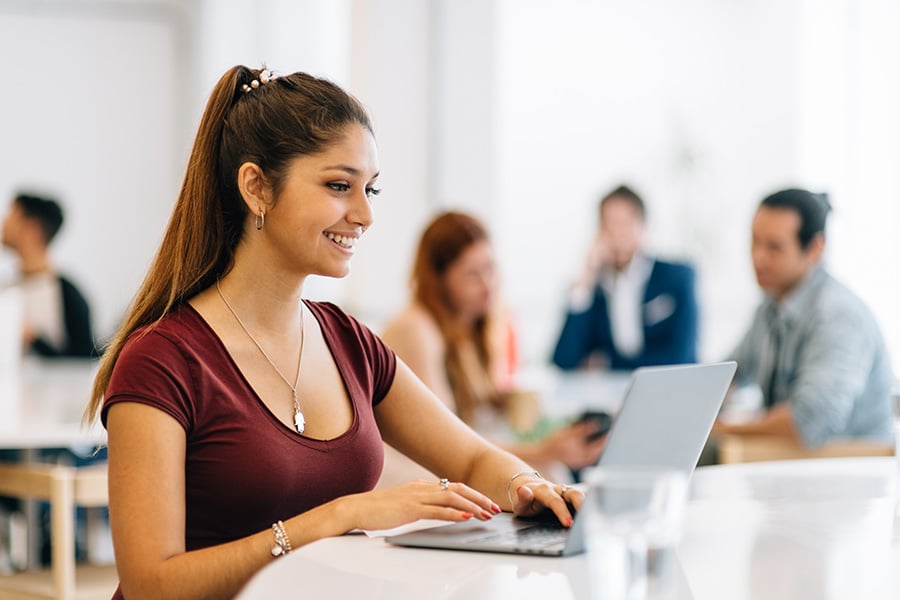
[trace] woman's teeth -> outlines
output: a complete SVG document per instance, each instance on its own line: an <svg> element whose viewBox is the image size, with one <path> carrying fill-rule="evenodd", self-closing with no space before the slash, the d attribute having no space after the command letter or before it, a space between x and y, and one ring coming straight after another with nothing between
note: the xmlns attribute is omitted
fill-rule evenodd
<svg viewBox="0 0 900 600"><path fill-rule="evenodd" d="M347 237L327 232L326 231L325 235L327 238L335 242L339 245L345 248L353 248L356 243L358 238L354 237Z"/></svg>

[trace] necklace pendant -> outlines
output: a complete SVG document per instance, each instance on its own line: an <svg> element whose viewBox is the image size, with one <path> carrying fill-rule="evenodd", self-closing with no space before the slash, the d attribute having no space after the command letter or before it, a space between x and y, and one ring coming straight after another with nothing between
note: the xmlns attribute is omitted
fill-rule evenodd
<svg viewBox="0 0 900 600"><path fill-rule="evenodd" d="M305 429L305 418L301 411L297 409L294 415L294 421L295 427L298 433L302 434Z"/></svg>

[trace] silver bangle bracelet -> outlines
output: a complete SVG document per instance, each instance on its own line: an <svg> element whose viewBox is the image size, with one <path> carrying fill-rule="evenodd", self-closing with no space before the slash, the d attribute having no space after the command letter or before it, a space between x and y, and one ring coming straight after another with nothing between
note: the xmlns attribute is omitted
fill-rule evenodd
<svg viewBox="0 0 900 600"><path fill-rule="evenodd" d="M283 521L280 520L272 524L272 528L275 540L275 545L272 547L271 552L272 556L277 557L291 553L292 549L291 544L284 525Z"/></svg>
<svg viewBox="0 0 900 600"><path fill-rule="evenodd" d="M509 480L507 484L507 497L512 508L515 503L512 497L512 485L515 480L519 477L529 475L527 476L532 476L542 480L544 479L540 473L536 470L529 471L523 471L515 473Z"/></svg>

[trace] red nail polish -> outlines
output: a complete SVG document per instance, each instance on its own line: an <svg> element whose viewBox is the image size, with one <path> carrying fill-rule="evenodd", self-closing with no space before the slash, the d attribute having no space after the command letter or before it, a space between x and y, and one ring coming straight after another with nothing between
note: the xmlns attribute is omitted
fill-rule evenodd
<svg viewBox="0 0 900 600"><path fill-rule="evenodd" d="M481 514L482 519L487 520L491 519L493 515L487 511L482 509Z"/></svg>
<svg viewBox="0 0 900 600"><path fill-rule="evenodd" d="M565 526L567 527L571 527L573 523L573 519L570 517L566 519Z"/></svg>
<svg viewBox="0 0 900 600"><path fill-rule="evenodd" d="M461 513L462 517L466 520L470 519L474 516L473 513L469 512L465 512Z"/></svg>
<svg viewBox="0 0 900 600"><path fill-rule="evenodd" d="M491 508L492 510L495 514L499 514L501 512L501 508L496 503L492 503Z"/></svg>

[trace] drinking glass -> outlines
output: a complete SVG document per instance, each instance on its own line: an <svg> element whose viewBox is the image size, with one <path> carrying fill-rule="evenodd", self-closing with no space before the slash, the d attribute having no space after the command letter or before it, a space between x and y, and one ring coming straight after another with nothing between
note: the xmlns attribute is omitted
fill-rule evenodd
<svg viewBox="0 0 900 600"><path fill-rule="evenodd" d="M587 494L578 515L584 520L585 543L590 576L591 598L596 599L623 599L664 598L676 588L674 551L680 534L687 494L687 477L681 472L665 468L632 466L628 467L597 467L586 473Z"/></svg>

